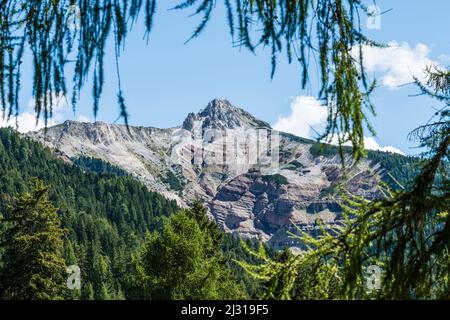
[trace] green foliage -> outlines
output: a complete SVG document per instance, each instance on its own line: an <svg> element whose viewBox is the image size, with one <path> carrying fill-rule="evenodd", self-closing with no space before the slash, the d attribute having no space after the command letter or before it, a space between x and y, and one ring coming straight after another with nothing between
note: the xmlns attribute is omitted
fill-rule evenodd
<svg viewBox="0 0 450 320"><path fill-rule="evenodd" d="M192 207L181 212L184 221L168 225L164 219L179 209L174 201L170 201L155 193L148 191L146 187L129 176L120 174L120 170L99 160L91 159L75 160L76 165L69 165L55 158L51 152L32 140L27 139L8 129L0 129L0 216L8 217L7 203L14 203L14 194L32 192L27 182L38 176L49 186L48 194L50 199L57 207L62 226L66 230L63 247L61 242L61 260L68 265L78 265L81 269L81 290L63 290L58 297L53 296L48 298L83 299L89 300L95 299L154 298L160 297L146 292L141 272L139 255L146 233L151 232L156 239L171 239L181 242L169 244L179 251L186 246L198 255L187 265L191 267L191 275L186 281L182 291L173 291L176 297L206 296L212 299L245 297L246 293L241 280L235 280L235 275L241 274L240 270L228 268L232 264L230 256L224 254L222 248L223 234L214 222L207 218L206 211L199 202L195 202ZM8 263L21 263L21 259L14 260L17 252L11 251L0 252L0 265L7 267ZM21 279L23 269L15 268L17 275L8 281ZM226 250L235 251L237 244L233 243L226 246ZM0 223L0 234L4 231L7 223ZM30 217L26 224L33 225L36 221ZM156 259L160 260L159 252L153 252ZM15 296L11 293L10 298L19 298L14 288ZM198 240L191 243L191 234ZM173 259L169 262L176 265ZM40 295L37 299L46 298ZM195 244L195 248L188 247ZM7 281L1 283L7 285Z"/></svg>
<svg viewBox="0 0 450 320"><path fill-rule="evenodd" d="M382 170L382 179L393 189L408 188L413 180L420 172L420 170L424 163L420 158L416 157L405 156L398 154L376 151L368 151L368 160L372 162L372 164L379 164Z"/></svg>
<svg viewBox="0 0 450 320"><path fill-rule="evenodd" d="M264 244L255 239L241 239L237 234L225 234L222 242L221 247L228 259L234 262L229 265L233 270L238 280L244 284L247 292L247 296L251 299L257 299L262 296L265 288L264 282L259 279L256 279L242 269L242 263L249 265L261 263L261 259L253 253L258 251L259 246L262 246L268 257L275 259L278 255L277 251L266 244Z"/></svg>
<svg viewBox="0 0 450 320"><path fill-rule="evenodd" d="M45 149L39 144L26 138L22 138L16 133L8 129L0 129L0 212L7 213L7 204L13 202L13 195L31 191L28 182L37 176L49 186L49 197L58 209L58 213L61 218L63 227L67 230L63 255L67 264L78 264L81 269L82 285L81 292L65 292L65 298L97 299L104 298L118 299L125 295L125 275L129 273L131 256L141 243L147 231L161 228L164 218L179 209L176 203L168 200L156 193L148 191L146 187L129 176L118 176L105 173L96 173L84 170L75 165L69 165L55 158L49 150ZM95 164L94 168L110 168L105 164L100 164L95 160L82 163ZM117 172L111 168L105 170Z"/></svg>
<svg viewBox="0 0 450 320"><path fill-rule="evenodd" d="M72 161L74 164L83 169L87 171L91 171L93 172L119 176L126 176L129 174L120 168L111 164L95 158L89 157L81 156Z"/></svg>
<svg viewBox="0 0 450 320"><path fill-rule="evenodd" d="M200 200L196 199L189 208L184 211L188 218L195 220L202 232L205 232L212 241L212 246L214 251L216 251L218 247L222 243L224 232L219 229L217 223L213 220L208 217L206 209ZM211 254L214 253L212 250Z"/></svg>
<svg viewBox="0 0 450 320"><path fill-rule="evenodd" d="M32 191L16 196L12 206L8 208L1 223L6 224L6 228L0 235L0 246L4 251L2 257L2 264L0 270L0 298L16 300L35 300L62 299L65 287L65 271L66 267L62 255L64 231L61 227L61 222L56 209L48 199L48 189L40 180L33 180Z"/></svg>
<svg viewBox="0 0 450 320"><path fill-rule="evenodd" d="M416 157L404 156L399 154L377 151L367 150L367 159L374 165L379 165L382 170L381 175L384 182L388 183L389 186L394 189L403 188L407 187L408 185L418 173L422 164L421 158ZM338 146L316 142L312 144L309 150L313 157L317 157L322 156L330 158L339 156L340 150ZM351 147L342 147L342 152L345 156L349 156L351 153ZM330 193L331 189L324 193Z"/></svg>
<svg viewBox="0 0 450 320"><path fill-rule="evenodd" d="M184 184L172 171L168 171L165 176L162 179L163 182L169 184L169 185L172 190L179 191L183 190L184 186Z"/></svg>
<svg viewBox="0 0 450 320"><path fill-rule="evenodd" d="M258 298L267 299L292 299L289 294L293 287L297 278L298 270L291 262L296 260L292 254L287 249L274 256L270 256L264 246L260 244L256 247L252 248L241 242L242 246L246 249L247 253L254 257L254 261L251 262L242 260L236 262L249 274L249 275L262 284L261 290L258 292L259 296Z"/></svg>
<svg viewBox="0 0 450 320"><path fill-rule="evenodd" d="M331 157L339 155L340 149L338 146L316 142L312 144L309 151L314 157L323 156L327 157ZM347 147L343 147L342 146L341 151L344 155L346 155L350 154L351 150L351 148Z"/></svg>
<svg viewBox="0 0 450 320"><path fill-rule="evenodd" d="M448 212L444 209L449 207L448 195L443 196L440 201L423 220L423 229L415 227L414 233L410 233L406 227L415 218L413 214L405 214L404 200L405 192L389 193L387 200L369 202L361 198L355 199L348 199L343 224L328 232L322 227L320 237L312 236L303 231L297 239L306 245L309 249L296 255L287 254L276 259L267 259L263 253L255 253L263 262L255 264L242 263L243 267L256 279L265 281L267 285L260 297L272 299L436 299L447 299L450 286L449 252L446 232L448 217ZM368 268L375 265L381 269L381 287L377 290L369 290L367 283L370 276Z"/></svg>
<svg viewBox="0 0 450 320"><path fill-rule="evenodd" d="M220 234L216 225L207 218L203 208L198 203L191 208L171 216L165 224L161 233L155 232L148 235L139 258L136 262L136 273L139 279L135 282L143 286L141 290L144 294L141 298L162 299L233 299L244 298L244 289L235 279L231 270L227 265L226 258L220 250L218 241Z"/></svg>
<svg viewBox="0 0 450 320"><path fill-rule="evenodd" d="M289 183L288 182L287 178L280 174L275 174L273 175L268 175L262 176L262 179L265 181L280 185L284 185Z"/></svg>
<svg viewBox="0 0 450 320"><path fill-rule="evenodd" d="M380 186L380 191L384 192L384 198L372 201L357 197L345 197L345 204L341 204L345 209L342 223L331 230L326 230L322 224L319 238L300 231L300 239L309 249L294 256L287 256L283 262L265 258L264 253L259 254L264 261L258 265L243 264L250 273L257 277L264 279L271 284L266 291L267 295L274 298L305 299L450 299L450 216L448 210L450 206L449 152L450 148L450 99L448 87L441 86L447 82L448 72L430 73L428 84L431 88L419 85L423 92L444 101L445 106L436 113L437 119L413 131L411 136L418 138L421 146L427 148L420 171L409 185L403 189L393 190L388 187ZM380 270L380 288L369 288L366 284L368 277L367 271L370 266L377 266Z"/></svg>
<svg viewBox="0 0 450 320"><path fill-rule="evenodd" d="M285 169L292 170L296 170L304 168L304 165L296 160L294 160L290 162L285 168Z"/></svg>

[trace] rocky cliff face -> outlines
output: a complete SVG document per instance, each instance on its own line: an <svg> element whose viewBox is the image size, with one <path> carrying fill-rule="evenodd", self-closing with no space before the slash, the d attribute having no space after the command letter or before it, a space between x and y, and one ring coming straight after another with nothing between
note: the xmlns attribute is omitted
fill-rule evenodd
<svg viewBox="0 0 450 320"><path fill-rule="evenodd" d="M229 101L225 100L214 99L203 109L198 114L190 113L183 123L182 128L187 130L192 131L195 123L200 123L203 130L208 129L233 129L262 127L263 128L270 128L269 124L263 121L257 119L243 109L233 106Z"/></svg>
<svg viewBox="0 0 450 320"><path fill-rule="evenodd" d="M69 121L44 131L32 132L29 136L54 149L58 155L68 160L81 156L89 156L107 161L125 170L140 180L150 188L178 201L180 205L185 205L197 197L207 202L211 214L222 228L229 232L237 232L243 236L259 238L270 243L275 247L292 246L302 246L289 237L288 233L300 229L315 232L318 218L330 226L340 220L340 209L337 203L334 187L341 178L340 159L336 156L316 156L311 151L312 141L274 131L269 124L255 118L244 110L235 107L225 100L213 100L197 114L190 113L181 126L167 129L132 127L102 123L85 123ZM370 198L377 196L375 185L379 178L377 165L362 161L349 172L345 184L350 192Z"/></svg>

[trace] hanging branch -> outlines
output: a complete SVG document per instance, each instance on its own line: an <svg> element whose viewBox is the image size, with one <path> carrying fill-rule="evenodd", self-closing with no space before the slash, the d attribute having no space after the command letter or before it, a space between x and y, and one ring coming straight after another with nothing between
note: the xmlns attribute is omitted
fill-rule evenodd
<svg viewBox="0 0 450 320"><path fill-rule="evenodd" d="M270 284L295 266L296 273L285 281L285 285L278 289L275 298L285 297L296 299L450 299L450 179L449 174L450 152L450 119L449 70L438 70L429 68L428 73L428 81L424 84L416 81L422 93L430 95L444 102L444 107L437 112L434 120L412 131L410 137L418 140L421 146L425 148L423 166L410 188L395 191L380 185L384 197L370 201L360 197L344 196L342 223L330 231L321 226L321 237L315 237L304 232L297 238L308 248L302 254L291 257L286 263L276 263L267 261L257 269ZM380 287L370 292L365 284L367 279L366 268L372 265L378 266L380 270ZM273 284L267 288L268 292L274 292ZM254 266L243 266L251 271Z"/></svg>
<svg viewBox="0 0 450 320"><path fill-rule="evenodd" d="M19 95L21 71L20 67L22 62L24 50L26 46L30 49L33 65L33 80L32 93L35 103L36 122L42 116L46 126L56 104L62 96L66 97L68 93L65 74L67 67L73 66L73 86L71 103L75 111L79 95L89 75L92 74L93 80L92 94L93 98L93 114L97 117L104 81L104 60L106 43L111 33L114 33L115 48L121 48L128 31L137 19L140 11L144 9L144 23L146 36L151 32L156 6L156 0L9 0L0 2L0 101L3 119L8 120L13 116L17 116L19 111ZM127 124L128 122L126 109L120 89L118 102L121 116Z"/></svg>
<svg viewBox="0 0 450 320"><path fill-rule="evenodd" d="M104 61L106 42L112 33L116 51L125 47L125 39L143 10L144 36L147 41L153 25L156 8L156 0L5 0L0 3L0 100L3 117L9 120L11 116L18 114L18 100L21 72L20 66L25 46L29 47L33 63L33 96L35 100L36 119L43 115L46 126L58 97L68 95L65 73L68 67L73 68L71 103L75 110L80 93L90 74L92 78L93 114L97 117L104 81ZM321 138L329 142L337 136L341 145L349 141L353 146L353 158L357 160L365 154L364 143L365 126L372 131L366 115L375 113L369 97L375 86L375 82L369 83L364 72L362 57L362 45L376 45L362 34L360 24L360 14L367 14L367 8L358 0L224 0L230 32L234 44L248 49L253 52L261 45L269 48L271 52L271 78L275 75L279 53L286 52L289 63L298 60L301 71L301 85L304 89L309 79L311 57L320 61L319 73L321 84L318 96L329 109L327 129ZM201 21L189 40L198 37L205 29L216 7L216 0L184 0L173 9L188 9L195 6L194 15L203 15ZM120 116L128 123L126 108L122 92L119 87L118 98Z"/></svg>
<svg viewBox="0 0 450 320"><path fill-rule="evenodd" d="M353 159L358 160L366 154L364 147L364 128L375 134L368 121L367 115L376 113L369 98L376 85L375 81L369 82L364 70L362 50L364 46L382 46L365 37L362 33L360 23L360 14L370 15L367 8L358 0L279 0L275 1L259 0L235 0L233 5L230 0L224 0L227 11L227 17L232 39L237 34L236 44L253 52L260 45L268 47L271 52L271 78L275 73L279 53L285 52L290 63L296 57L301 69L301 87L305 88L309 79L311 58L317 59L320 63L319 73L321 81L319 97L328 108L328 120L325 132L319 139L329 142L337 138L340 146L348 142L353 146ZM191 37L197 37L210 19L215 0L186 0L174 8L183 9L196 6L195 14L204 13L201 23ZM341 159L344 155L341 147Z"/></svg>

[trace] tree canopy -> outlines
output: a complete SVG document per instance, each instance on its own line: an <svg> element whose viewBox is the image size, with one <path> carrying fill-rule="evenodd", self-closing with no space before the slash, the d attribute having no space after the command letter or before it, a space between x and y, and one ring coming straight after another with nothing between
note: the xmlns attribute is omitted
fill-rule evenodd
<svg viewBox="0 0 450 320"><path fill-rule="evenodd" d="M370 201L362 198L347 196L344 205L345 213L343 222L333 230L327 231L323 228L320 237L314 237L303 232L300 239L310 249L298 255L292 255L281 261L270 259L263 254L258 254L265 263L251 265L247 263L241 263L253 275L270 283L266 291L266 296L278 298L303 299L355 299L370 298L393 299L450 299L450 189L449 168L450 120L449 71L435 70L429 69L427 84L417 83L423 94L428 94L443 102L443 107L436 112L435 119L413 131L410 136L419 140L421 146L426 147L425 160L420 172L410 185L404 189L393 190L381 184L380 189L385 194L383 198ZM365 285L368 278L367 270L373 270L378 267L378 287L372 290Z"/></svg>
<svg viewBox="0 0 450 320"><path fill-rule="evenodd" d="M204 209L197 205L191 209L171 216L165 224L161 233L155 232L148 235L141 252L140 259L137 263L136 268L143 298L152 299L208 299L212 300L245 298L245 290L234 277L232 270L228 267L225 256L219 249L218 237L220 234L217 225L211 223L206 216Z"/></svg>
<svg viewBox="0 0 450 320"><path fill-rule="evenodd" d="M0 234L0 249L4 250L2 257L2 264L0 268L0 295L1 299L26 300L37 300L62 299L65 288L65 275L66 267L62 254L64 229L61 228L61 220L56 209L48 199L48 189L41 181L34 179L32 187L32 192L23 194L16 197L13 204L0 221L4 229Z"/></svg>

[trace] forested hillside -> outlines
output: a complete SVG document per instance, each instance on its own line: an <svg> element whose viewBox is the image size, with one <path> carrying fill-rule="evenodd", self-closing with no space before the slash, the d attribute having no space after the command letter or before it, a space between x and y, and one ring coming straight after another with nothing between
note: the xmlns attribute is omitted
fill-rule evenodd
<svg viewBox="0 0 450 320"><path fill-rule="evenodd" d="M406 156L398 154L378 151L368 150L367 153L367 159L372 162L373 165L378 164L382 170L382 177L385 182L389 184L389 186L395 189L399 188L400 186L405 186L412 182L419 171L423 161L418 157ZM311 141L307 141L313 145L310 150L311 154L315 156L334 157L339 155L340 150L338 146L319 143ZM343 155L350 156L352 151L351 147L344 146L342 149Z"/></svg>
<svg viewBox="0 0 450 320"><path fill-rule="evenodd" d="M210 243L208 232L202 233L195 227L195 223L182 216L173 215L180 210L175 203L154 192L150 192L145 186L121 170L109 164L93 158L82 158L75 160L73 165L56 158L49 149L45 149L39 144L8 129L0 129L0 216L8 216L8 207L13 204L16 196L25 192L31 192L33 178L39 178L49 188L49 200L57 208L64 234L63 257L67 266L75 264L80 266L82 275L81 290L65 290L67 299L115 299L136 298L143 299L152 298L152 293L147 290L145 283L147 278L155 277L148 268L146 278L139 274L140 258L143 251L149 254L145 244L145 237L148 232L154 232L151 239L159 239L158 233L162 232L181 219L186 222L186 232L177 235L178 230L165 231L166 236L175 234L179 241L161 244L154 256L162 255L163 245L174 250L188 250L183 245L183 240L188 245L192 245L191 250L206 250L199 247L197 242L189 238L195 236L203 243ZM206 252L198 253L199 264L191 265L190 277L201 274L205 259L212 259L209 268L225 272L218 274L216 280L228 285L227 290L233 294L227 298L252 296L257 293L259 284L243 272L233 260L257 261L241 245L239 238L219 232L220 242L213 245L214 256L208 257ZM177 279L186 298L193 298L191 290L198 285L183 285L183 279ZM203 297L222 298L210 287ZM170 291L166 294L175 296L181 293L175 290ZM5 225L0 222L0 231L5 230ZM2 264L2 251L0 247L0 268ZM248 245L255 247L257 243L249 241ZM182 257L178 256L173 263L177 264ZM200 217L205 213L197 207ZM224 261L231 269L223 268ZM218 228L215 224L209 229ZM276 254L270 250L271 257ZM170 268L166 273L171 274Z"/></svg>
<svg viewBox="0 0 450 320"><path fill-rule="evenodd" d="M156 193L148 191L146 187L128 176L88 172L74 165L69 165L57 159L47 150L37 143L21 137L8 129L0 129L0 194L2 211L4 211L12 196L28 190L32 178L37 177L50 187L49 198L57 208L62 220L62 226L67 230L64 246L64 255L67 265L78 264L84 276L81 297L86 299L123 298L122 281L127 271L127 261L148 230L153 230L162 225L162 217L168 216L177 210L176 202L168 200ZM84 167L93 162L83 161Z"/></svg>

